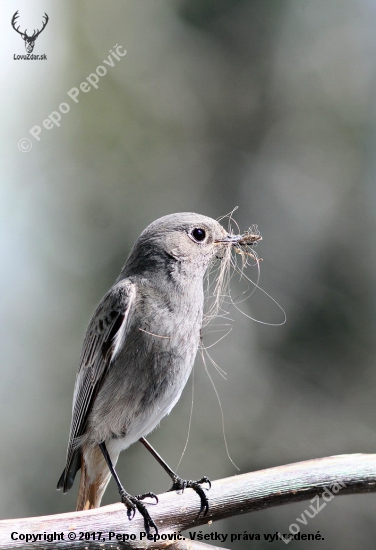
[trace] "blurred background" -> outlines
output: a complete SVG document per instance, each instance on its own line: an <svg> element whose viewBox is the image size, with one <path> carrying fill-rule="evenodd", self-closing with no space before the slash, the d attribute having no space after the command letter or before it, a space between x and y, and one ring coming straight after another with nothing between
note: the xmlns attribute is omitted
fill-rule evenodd
<svg viewBox="0 0 376 550"><path fill-rule="evenodd" d="M376 452L375 288L376 284L375 222L376 210L376 3L370 0L156 0L150 3L133 0L38 0L1 2L2 120L1 130L0 239L1 269L0 518L59 513L74 510L78 484L65 496L54 489L64 466L74 382L85 329L97 304L116 278L135 239L152 220L171 212L194 211L216 218L239 206L234 216L243 231L256 222L264 238L257 250L262 259L260 285L267 294L257 291L241 307L246 316L231 308L232 332L209 352L228 376L225 381L208 362L208 370L220 395L229 452L242 473L292 462L343 453ZM180 475L193 479L206 474L213 480L238 473L226 454L219 404L200 355L195 363L193 415L189 443L179 469ZM322 534L324 541L310 542L310 548L368 549L376 538L375 494L334 498L301 532ZM170 480L141 445L136 444L122 454L117 467L121 479L130 493L167 491ZM228 519L207 528L224 533L284 533L310 503L304 502ZM187 438L193 388L190 380L179 403L149 439L170 465L176 467ZM44 11L51 18L35 44L34 54L47 54L47 61L16 61L12 56L26 53L23 40L9 25L17 9L21 30L40 28ZM127 51L87 94L80 91L77 104L66 93L86 80L117 46ZM65 101L70 109L53 129L45 129L42 122ZM115 484L111 482L102 504L119 501ZM29 152L20 151L16 144L27 137L33 145ZM41 129L39 142L28 131L37 124ZM282 327L283 314L268 294L286 310L287 321ZM249 548L249 542L237 542L231 548ZM258 270L248 267L247 274L256 280ZM233 280L233 297L243 289ZM275 542L273 548L285 548L284 542ZM304 542L294 542L294 548L304 548Z"/></svg>

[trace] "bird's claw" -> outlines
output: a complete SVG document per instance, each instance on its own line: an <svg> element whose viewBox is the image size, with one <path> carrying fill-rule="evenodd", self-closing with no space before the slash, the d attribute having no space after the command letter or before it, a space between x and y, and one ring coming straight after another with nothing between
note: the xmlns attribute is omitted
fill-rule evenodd
<svg viewBox="0 0 376 550"><path fill-rule="evenodd" d="M151 498L155 499L155 503L156 505L159 501L158 497L152 492L148 492L141 495L136 495L135 498L139 499L137 500L142 500L146 498Z"/></svg>
<svg viewBox="0 0 376 550"><path fill-rule="evenodd" d="M136 508L143 517L144 521L145 530L147 534L150 534L150 528L154 528L158 535L158 529L150 515L145 506L141 501L142 500L147 497L155 498L158 503L158 499L155 494L151 492L141 495L133 496L125 492L120 493L121 498L121 502L126 506L128 519L131 520L135 517Z"/></svg>
<svg viewBox="0 0 376 550"><path fill-rule="evenodd" d="M198 516L203 512L203 516L207 515L209 508L209 504L208 499L201 485L201 484L206 483L208 484L208 491L211 487L211 481L207 476L203 476L200 480L196 481L189 480L185 480L177 476L173 481L173 485L169 491L181 490L183 493L185 488L191 488L197 493L201 500L201 504Z"/></svg>

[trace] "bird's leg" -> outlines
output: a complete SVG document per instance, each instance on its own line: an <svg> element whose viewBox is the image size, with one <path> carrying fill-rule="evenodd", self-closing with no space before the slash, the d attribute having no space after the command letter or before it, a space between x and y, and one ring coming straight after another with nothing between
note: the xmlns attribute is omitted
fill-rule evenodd
<svg viewBox="0 0 376 550"><path fill-rule="evenodd" d="M144 518L145 531L149 534L152 526L158 534L158 530L154 522L148 512L145 505L140 501L147 497L155 498L157 503L158 501L157 495L151 492L140 495L133 496L126 492L122 485L113 465L108 451L104 442L99 444L99 445L110 471L117 485L119 493L121 498L121 502L127 507L127 514L130 521L134 516L137 509Z"/></svg>
<svg viewBox="0 0 376 550"><path fill-rule="evenodd" d="M197 481L188 480L184 480L173 471L144 437L139 439L139 440L153 456L158 462L170 477L172 480L173 484L169 491L178 490L184 491L185 488L191 488L200 496L201 504L199 515L202 511L204 516L208 513L209 507L208 499L201 485L203 483L207 483L210 490L211 486L211 481L206 475Z"/></svg>

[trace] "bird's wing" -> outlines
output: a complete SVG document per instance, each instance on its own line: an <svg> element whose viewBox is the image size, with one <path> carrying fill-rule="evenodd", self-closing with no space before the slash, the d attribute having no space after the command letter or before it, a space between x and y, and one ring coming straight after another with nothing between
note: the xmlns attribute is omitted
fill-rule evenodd
<svg viewBox="0 0 376 550"><path fill-rule="evenodd" d="M66 467L58 483L58 488L63 487L65 493L73 483L75 475L80 466L80 459L81 453L77 446L77 439L84 434L87 420L95 398L110 364L118 352L119 346L122 339L129 314L135 295L135 285L128 280L115 284L104 297L95 312L89 324L85 337L82 350L79 369L77 375L74 392L72 411L72 419L67 454Z"/></svg>

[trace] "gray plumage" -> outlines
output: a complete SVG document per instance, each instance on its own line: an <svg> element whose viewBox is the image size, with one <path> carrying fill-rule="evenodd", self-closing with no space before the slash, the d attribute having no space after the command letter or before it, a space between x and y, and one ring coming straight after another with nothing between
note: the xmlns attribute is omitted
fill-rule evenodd
<svg viewBox="0 0 376 550"><path fill-rule="evenodd" d="M179 213L160 218L147 227L137 240L116 282L99 304L89 324L85 337L74 392L71 427L65 469L57 485L66 492L72 485L78 469L83 468L77 508L81 509L98 506L111 474L97 445L104 441L114 466L120 452L155 428L163 417L169 413L178 400L190 374L199 344L204 302L203 278L213 257L221 255L221 249L234 243L219 223L211 218L192 213Z"/></svg>

